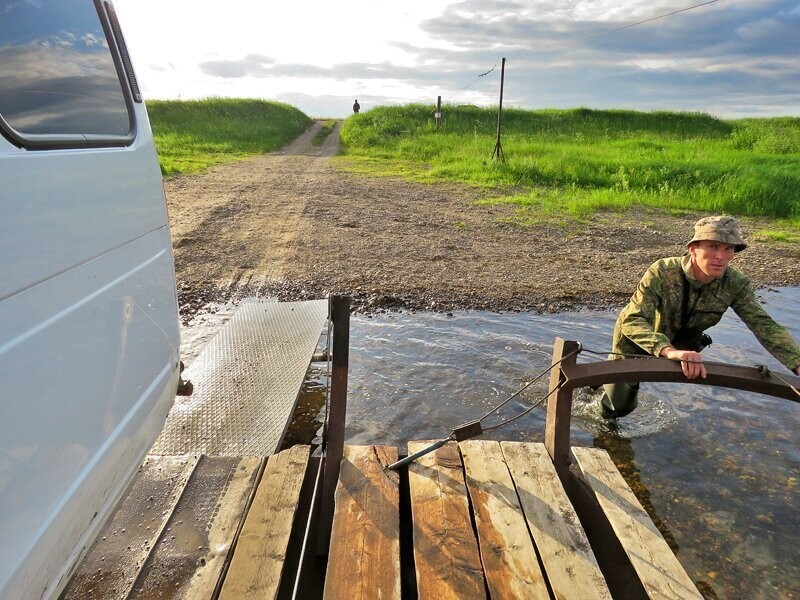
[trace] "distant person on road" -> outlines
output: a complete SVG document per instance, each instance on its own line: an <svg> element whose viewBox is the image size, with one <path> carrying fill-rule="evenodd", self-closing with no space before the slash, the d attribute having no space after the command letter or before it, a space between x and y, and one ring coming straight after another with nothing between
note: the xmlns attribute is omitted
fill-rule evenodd
<svg viewBox="0 0 800 600"><path fill-rule="evenodd" d="M360 106L357 99L355 99L355 101L353 105L353 112L357 114L360 110Z"/></svg>
<svg viewBox="0 0 800 600"><path fill-rule="evenodd" d="M694 226L694 236L687 245L687 251L683 256L664 258L652 264L644 275L630 301L618 317L613 334L612 359L620 359L628 355L652 355L680 361L684 375L689 379L708 376L700 352L712 342L705 330L718 323L727 309L731 307L764 347L784 365L800 376L800 348L785 328L774 321L761 306L747 275L728 264L735 254L746 248L737 219L730 216L713 216L700 219ZM603 418L624 417L636 408L639 384L605 384L601 403Z"/></svg>

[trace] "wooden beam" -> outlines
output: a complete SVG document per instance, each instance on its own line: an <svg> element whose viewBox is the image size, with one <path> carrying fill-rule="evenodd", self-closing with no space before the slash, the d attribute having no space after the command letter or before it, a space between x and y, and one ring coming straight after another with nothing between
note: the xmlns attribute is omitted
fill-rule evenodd
<svg viewBox="0 0 800 600"><path fill-rule="evenodd" d="M689 599L702 599L701 595L636 497L627 485L606 451L600 449L575 447L573 452L584 480L588 483L635 570L648 596L652 598Z"/></svg>
<svg viewBox="0 0 800 600"><path fill-rule="evenodd" d="M397 461L397 448L374 446L345 446L335 496L335 505L324 594L324 598L332 600L400 599L399 476L395 471L385 470L386 466Z"/></svg>
<svg viewBox="0 0 800 600"><path fill-rule="evenodd" d="M492 600L518 598L549 600L550 597L534 546L525 522L510 473L505 463L500 445L497 441L468 440L459 443L464 463L469 493L472 503L485 575Z"/></svg>
<svg viewBox="0 0 800 600"><path fill-rule="evenodd" d="M565 379L562 370L574 366L576 361L576 352L579 347L577 342L555 338L554 349L552 359L553 363L562 362L551 370L545 434L545 444L558 474L563 483L569 474L570 454L570 425L572 401L572 390L559 389Z"/></svg>
<svg viewBox="0 0 800 600"><path fill-rule="evenodd" d="M275 455L270 456L238 540L234 555L221 589L220 598L224 600L235 598L276 598L280 584L285 557L308 461L310 450L308 446L294 446Z"/></svg>
<svg viewBox="0 0 800 600"><path fill-rule="evenodd" d="M611 595L577 515L562 485L544 445L540 443L501 442L501 448L512 476L523 511L556 598L611 599Z"/></svg>
<svg viewBox="0 0 800 600"><path fill-rule="evenodd" d="M415 561L418 597L422 600L444 600L464 598L477 599L485 598L485 586L476 537L472 527L463 468L457 444L452 441L435 452L421 457L409 466L409 483L413 521L414 557ZM431 442L415 442L408 442L409 455L429 447Z"/></svg>

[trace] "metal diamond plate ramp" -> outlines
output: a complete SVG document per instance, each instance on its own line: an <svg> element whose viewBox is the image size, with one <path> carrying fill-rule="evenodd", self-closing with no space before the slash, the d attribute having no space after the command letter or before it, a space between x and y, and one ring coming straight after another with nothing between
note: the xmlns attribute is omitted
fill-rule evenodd
<svg viewBox="0 0 800 600"><path fill-rule="evenodd" d="M278 448L296 403L299 391L328 315L328 300L297 302L272 302L248 299L242 302L233 318L210 342L198 358L184 373L184 377L192 381L195 389L190 397L177 397L160 436L151 450L151 454L166 455L201 453L218 456L260 456L273 454Z"/></svg>

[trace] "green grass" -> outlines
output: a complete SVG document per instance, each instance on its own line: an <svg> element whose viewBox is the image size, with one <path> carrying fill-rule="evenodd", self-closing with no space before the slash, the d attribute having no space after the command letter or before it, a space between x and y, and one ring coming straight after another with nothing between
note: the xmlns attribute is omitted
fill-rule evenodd
<svg viewBox="0 0 800 600"><path fill-rule="evenodd" d="M794 227L790 224L784 226L785 228L780 230L770 229L763 229L754 232L754 237L759 240L797 244L800 244L800 224L795 223Z"/></svg>
<svg viewBox="0 0 800 600"><path fill-rule="evenodd" d="M649 206L672 212L715 213L782 218L789 229L800 228L800 118L721 120L701 113L643 112L620 110L504 110L502 144L506 161L491 160L496 134L496 109L470 106L445 106L442 130L436 132L431 106L411 105L399 107L379 107L347 118L341 130L344 155L339 164L349 170L410 178L421 181L455 181L500 190L503 196L485 201L517 204L523 224L549 214L584 217L600 210L621 211L633 206Z"/></svg>
<svg viewBox="0 0 800 600"><path fill-rule="evenodd" d="M206 99L193 101L149 101L147 107L162 170L165 175L197 172L217 164L228 162L271 151L291 141L311 124L312 120L299 110L286 104L250 99Z"/></svg>

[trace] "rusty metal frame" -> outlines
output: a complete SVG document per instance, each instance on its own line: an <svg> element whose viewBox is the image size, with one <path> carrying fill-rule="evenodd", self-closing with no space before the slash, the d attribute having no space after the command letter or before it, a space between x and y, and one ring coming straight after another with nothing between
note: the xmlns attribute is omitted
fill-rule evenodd
<svg viewBox="0 0 800 600"><path fill-rule="evenodd" d="M593 362L577 364L580 343L556 338L554 343L553 364L562 361L552 370L549 390L552 394L548 403L545 442L547 449L562 480L568 472L570 461L570 421L573 390L582 387L624 382L674 382L692 385L703 385L733 388L800 402L797 394L791 386L800 387L800 378L793 375L783 375L779 378L772 375L766 370L750 367L705 363L707 374L705 379L686 380L678 361L648 357Z"/></svg>
<svg viewBox="0 0 800 600"><path fill-rule="evenodd" d="M323 442L323 468L320 505L320 516L317 546L317 554L327 554L333 518L335 489L337 484L345 437L345 430L349 357L350 297L346 296L331 295L329 301L329 318L332 324L330 401L329 405L327 425Z"/></svg>

